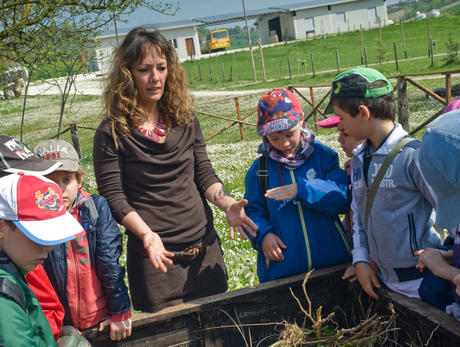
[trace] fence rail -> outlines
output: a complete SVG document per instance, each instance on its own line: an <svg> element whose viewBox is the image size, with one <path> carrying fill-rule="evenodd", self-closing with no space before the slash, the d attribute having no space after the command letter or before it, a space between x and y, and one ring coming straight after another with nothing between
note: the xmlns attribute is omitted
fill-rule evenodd
<svg viewBox="0 0 460 347"><path fill-rule="evenodd" d="M411 75L403 75L390 78L390 80L396 80L398 111L397 110L398 122L402 124L403 128L412 134L415 134L441 115L443 109L452 99L452 75L460 73L460 69L438 73L431 73ZM204 138L207 141L228 130L238 124L241 140L245 140L245 135L243 125L256 127L256 123L246 120L257 112L256 103L252 106L246 114L242 115L241 102L244 98L259 96L265 92L253 92L241 95L221 98L196 104L195 109L196 114L226 121L230 123ZM408 83L420 90L440 103L443 107L422 123L411 129L409 123L409 104L407 91L408 87ZM318 131L316 124L319 116L325 118L325 108L324 104L331 92L330 85L315 85L309 86L291 85L286 88L298 95L312 110L305 116L304 120L308 121L313 115L315 123L316 131ZM87 126L84 124L94 124L94 121L81 121L83 122L64 124L64 130L50 138L56 138L70 130L72 140L77 152L81 155L78 133L78 129L92 130L95 131L95 127ZM445 80L445 98L439 95L415 79L428 76L443 76ZM200 109L215 104L221 105L233 101L231 107L234 111L236 119ZM329 88L318 102L316 90L323 89ZM32 129L24 132L34 132L42 130L47 130L55 127L44 127L37 129ZM307 89L309 96L300 90Z"/></svg>

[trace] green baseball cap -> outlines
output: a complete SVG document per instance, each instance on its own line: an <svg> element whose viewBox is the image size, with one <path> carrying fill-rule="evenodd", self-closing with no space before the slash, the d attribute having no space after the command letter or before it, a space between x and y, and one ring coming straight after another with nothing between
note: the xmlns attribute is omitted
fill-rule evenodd
<svg viewBox="0 0 460 347"><path fill-rule="evenodd" d="M375 99L390 94L393 90L390 82L385 77L385 76L375 69L364 67L356 67L341 73L334 78L332 82L332 90L329 104L324 113L328 114L333 112L332 101L337 98L368 98ZM381 87L369 89L369 86L373 83L378 81L383 82Z"/></svg>

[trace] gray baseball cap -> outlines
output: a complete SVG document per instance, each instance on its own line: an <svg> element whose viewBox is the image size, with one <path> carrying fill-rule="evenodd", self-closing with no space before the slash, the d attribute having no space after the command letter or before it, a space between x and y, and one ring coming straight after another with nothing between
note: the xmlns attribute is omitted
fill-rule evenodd
<svg viewBox="0 0 460 347"><path fill-rule="evenodd" d="M46 160L61 162L62 166L57 170L62 171L77 172L80 164L79 155L71 144L63 140L57 139L52 139L50 140L42 141L34 148L34 152L40 157Z"/></svg>

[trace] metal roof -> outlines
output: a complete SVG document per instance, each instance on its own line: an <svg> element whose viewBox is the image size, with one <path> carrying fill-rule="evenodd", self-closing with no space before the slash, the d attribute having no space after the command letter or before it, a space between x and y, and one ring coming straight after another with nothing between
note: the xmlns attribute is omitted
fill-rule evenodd
<svg viewBox="0 0 460 347"><path fill-rule="evenodd" d="M159 23L139 25L148 29L158 29L162 30L176 28L192 26L205 26L219 25L228 23L244 21L245 20L243 11L242 11L218 15L195 18L191 20L186 20L172 21L164 23ZM344 3L354 2L360 0L310 0L286 5L279 7L272 7L246 11L246 16L248 20L257 19L264 15L275 14L280 14L284 12L294 11ZM114 29L110 29L98 38L114 36L115 33ZM120 28L117 33L121 35L125 34L135 27L129 28Z"/></svg>
<svg viewBox="0 0 460 347"><path fill-rule="evenodd" d="M218 25L227 23L244 21L245 19L243 11L236 12L211 16L196 18L192 19L202 25ZM286 9L263 8L265 9L250 10L246 11L246 16L248 20L256 19L263 15L270 14L275 14L284 12L289 11Z"/></svg>
<svg viewBox="0 0 460 347"><path fill-rule="evenodd" d="M260 9L246 11L247 19L257 19L263 15L272 14L282 14L280 13L325 6L358 1L359 0L311 0L298 3L289 4L279 7L271 7ZM243 10L238 12L230 13L212 16L196 18L194 20L201 23L201 25L218 25L233 22L245 21Z"/></svg>
<svg viewBox="0 0 460 347"><path fill-rule="evenodd" d="M161 30L177 28L186 27L191 27L200 25L202 24L193 20L179 20L177 21L173 21L161 23L155 23L133 26L134 27L118 28L118 35L124 35L133 29L137 27L143 27L147 29L154 30ZM108 30L104 32L105 33L97 38L111 37L115 35L115 31L113 27Z"/></svg>

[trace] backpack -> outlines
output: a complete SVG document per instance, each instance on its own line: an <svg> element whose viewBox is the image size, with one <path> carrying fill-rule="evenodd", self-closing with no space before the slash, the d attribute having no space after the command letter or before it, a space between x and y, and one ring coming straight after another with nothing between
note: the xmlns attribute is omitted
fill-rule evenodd
<svg viewBox="0 0 460 347"><path fill-rule="evenodd" d="M268 169L268 163L267 165L268 160L266 156L262 155L258 158L258 169L256 173L258 177L260 188L261 186L262 193L264 196L268 188L268 178L269 174ZM340 167L336 166L329 169L324 173L324 177L330 172Z"/></svg>
<svg viewBox="0 0 460 347"><path fill-rule="evenodd" d="M0 294L1 294L12 300L18 304L23 310L25 313L26 311L26 303L22 292L17 284L7 278L1 277L0 278ZM0 262L0 269L2 268L2 264Z"/></svg>

